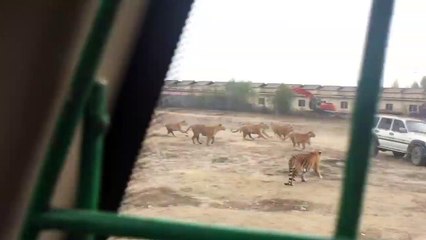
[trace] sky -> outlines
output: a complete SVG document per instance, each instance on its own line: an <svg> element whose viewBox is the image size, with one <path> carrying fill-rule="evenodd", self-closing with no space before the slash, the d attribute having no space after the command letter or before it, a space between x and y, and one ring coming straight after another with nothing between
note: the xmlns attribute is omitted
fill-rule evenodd
<svg viewBox="0 0 426 240"><path fill-rule="evenodd" d="M231 80L272 83L286 83L357 86L370 8L372 0L200 0L196 0L193 7L177 48L166 79L171 80L194 80L227 81ZM409 87L415 81L419 81L426 73L426 0L396 0L388 45L383 81L385 88L390 86L397 79L400 87Z"/></svg>

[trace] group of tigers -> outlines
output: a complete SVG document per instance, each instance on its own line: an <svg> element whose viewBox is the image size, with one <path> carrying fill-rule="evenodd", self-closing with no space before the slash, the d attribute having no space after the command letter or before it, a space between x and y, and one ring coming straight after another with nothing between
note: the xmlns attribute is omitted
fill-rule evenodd
<svg viewBox="0 0 426 240"><path fill-rule="evenodd" d="M189 126L185 131L181 128L187 125L186 121L181 121L176 123L169 123L165 125L167 130L167 134L171 134L175 137L174 132L177 131L182 133L186 133L192 129L193 133L192 141L195 145L195 139L199 144L203 144L199 139L200 134L207 137L207 145L214 143L214 138L216 133L222 130L225 130L225 127L221 124L209 126L202 124L197 124ZM293 126L289 125L282 125L271 123L271 128L275 135L284 141L290 137L294 147L302 145L302 149L305 149L305 145L308 144L310 145L310 139L316 136L312 131L305 133L298 133L294 132ZM243 139L246 139L247 135L251 140L255 140L254 139L251 134L255 134L259 136L257 137L267 139L266 137L271 138L266 132L265 130L270 129L268 125L264 123L260 123L258 124L245 124L241 127L235 130L230 130L234 133L239 132L243 133Z"/></svg>
<svg viewBox="0 0 426 240"><path fill-rule="evenodd" d="M300 174L302 182L306 182L305 173L313 169L317 176L322 179L322 176L320 172L319 167L321 152L319 151L312 151L312 152L293 155L289 161L289 177L288 182L284 184L292 187L296 176ZM226 129L222 124L208 126L203 124L197 124L191 125L184 131L181 127L188 125L185 120L180 122L170 123L166 124L167 134L171 134L175 137L174 132L176 131L187 134L191 128L193 132L192 141L194 145L196 139L199 144L203 143L199 140L200 135L206 136L206 145L213 144L214 142L216 133ZM302 145L302 148L305 149L305 144L310 144L310 139L316 136L312 131L305 133L300 133L294 132L293 126L289 125L282 125L271 123L271 129L280 139L284 141L288 138L290 138L294 147ZM254 139L251 134L256 134L260 138L268 139L266 137L271 138L265 131L270 128L267 124L263 123L257 124L245 124L239 128L231 131L235 133L239 132L243 133L243 140L248 136L252 141Z"/></svg>

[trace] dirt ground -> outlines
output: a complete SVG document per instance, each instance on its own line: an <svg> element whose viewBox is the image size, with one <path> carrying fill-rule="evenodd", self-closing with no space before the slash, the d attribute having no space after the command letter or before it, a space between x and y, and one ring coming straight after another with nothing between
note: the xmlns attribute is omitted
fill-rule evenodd
<svg viewBox="0 0 426 240"><path fill-rule="evenodd" d="M277 117L270 115L233 113L209 111L161 110L156 113L142 151L136 164L121 209L121 213L135 215L176 219L214 224L261 228L297 233L329 236L333 234L338 208L345 154L348 143L350 123L345 120L330 120L308 119L293 117ZM378 157L372 161L360 235L361 239L426 239L426 168L413 166L409 161L393 159L391 154L379 153ZM297 131L305 132L311 130L317 135L306 150L318 149L322 151L321 170L324 178L320 180L313 173L309 174L307 183L300 183L300 177L292 188L283 184L288 178L288 160L293 154L303 152L294 148L288 140L284 142L275 136L269 139L243 140L241 133L231 133L230 128L234 129L246 122L280 122L293 124ZM191 140L192 132L187 136L182 133L176 133L176 137L166 135L164 123L185 120L190 124L202 123L211 124L222 123L227 129L218 133L214 144L210 146L193 144ZM206 137L201 137L204 144ZM273 135L270 129L267 134Z"/></svg>

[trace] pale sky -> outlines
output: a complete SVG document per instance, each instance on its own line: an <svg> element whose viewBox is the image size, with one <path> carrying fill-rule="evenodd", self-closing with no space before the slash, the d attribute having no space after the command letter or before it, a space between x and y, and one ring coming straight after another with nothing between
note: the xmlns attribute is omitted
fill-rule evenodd
<svg viewBox="0 0 426 240"><path fill-rule="evenodd" d="M181 38L180 45L174 57L175 61L166 79L183 80L199 80L226 81L232 79L256 82L313 84L330 85L344 85L353 86L357 84L371 1L366 0L196 0L190 19ZM396 0L384 73L384 86L390 86L397 78L401 87L406 87L426 76L426 0Z"/></svg>

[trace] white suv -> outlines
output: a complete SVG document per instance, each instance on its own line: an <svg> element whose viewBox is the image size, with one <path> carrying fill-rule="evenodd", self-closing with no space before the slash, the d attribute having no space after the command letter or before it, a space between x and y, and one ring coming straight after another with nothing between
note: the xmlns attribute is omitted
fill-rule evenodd
<svg viewBox="0 0 426 240"><path fill-rule="evenodd" d="M406 154L413 164L418 166L422 165L426 165L426 123L417 119L388 115L377 115L375 118L375 124L373 130L373 156L377 155L378 151L392 151L396 158L402 158Z"/></svg>

